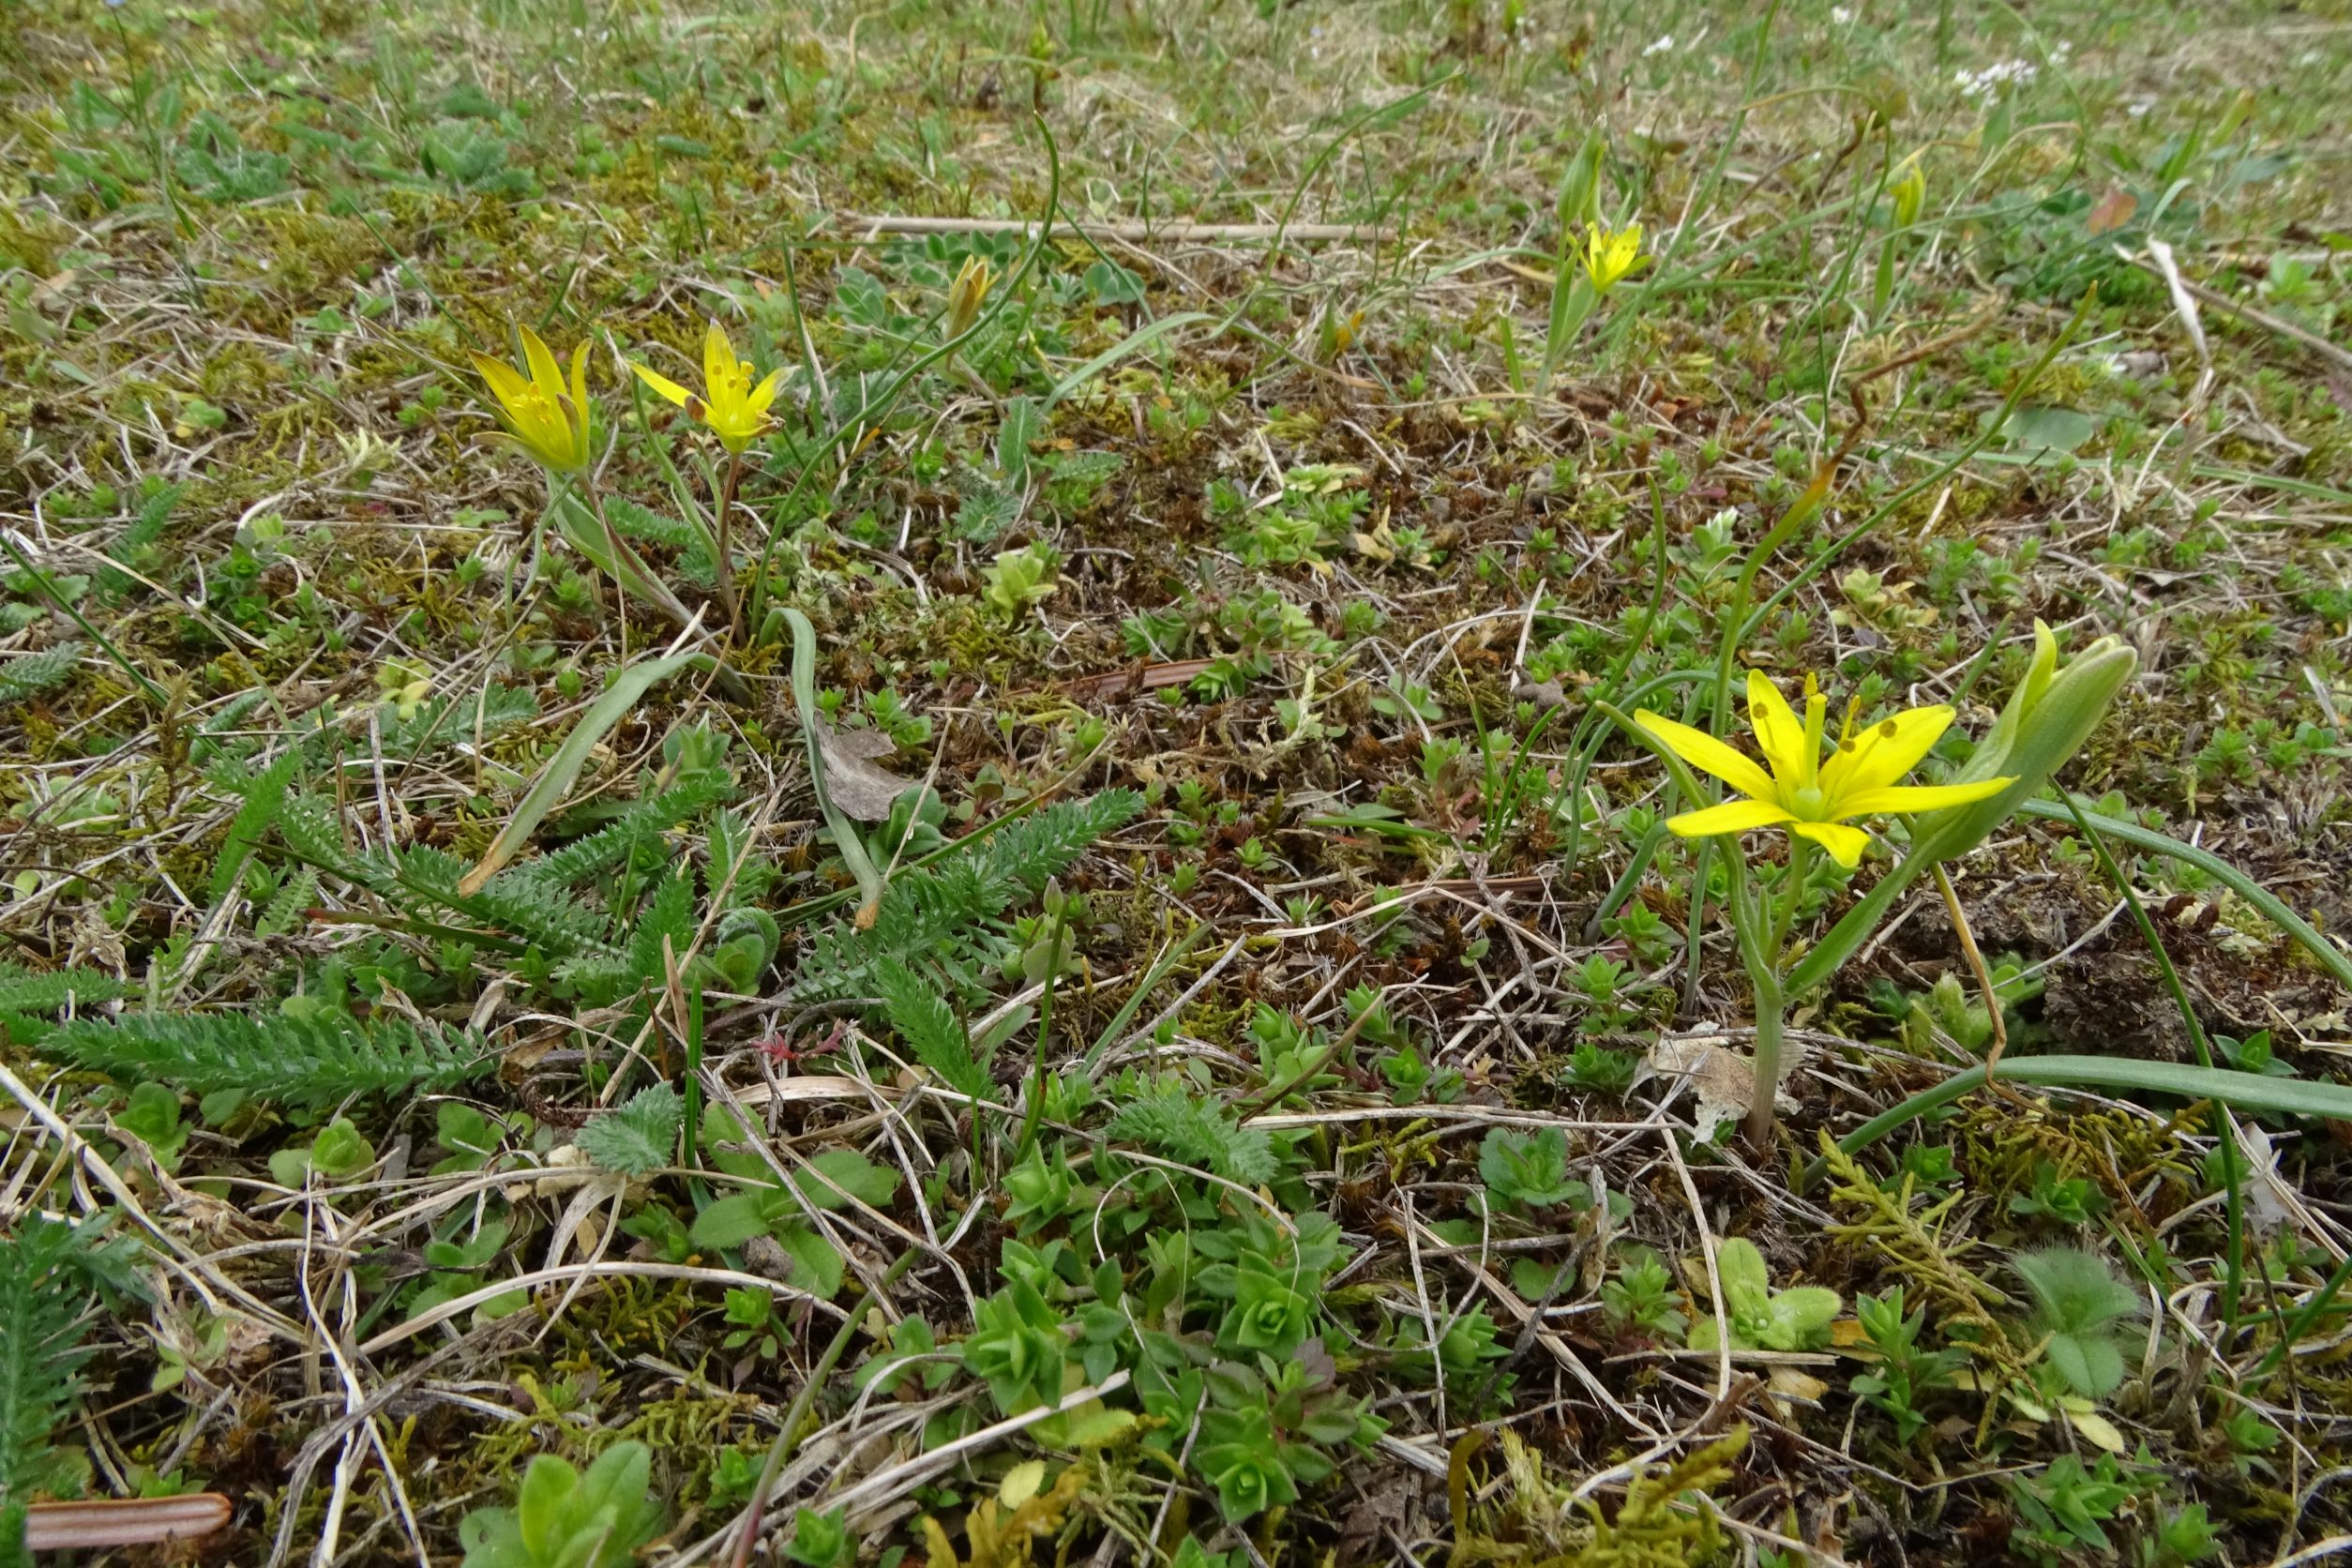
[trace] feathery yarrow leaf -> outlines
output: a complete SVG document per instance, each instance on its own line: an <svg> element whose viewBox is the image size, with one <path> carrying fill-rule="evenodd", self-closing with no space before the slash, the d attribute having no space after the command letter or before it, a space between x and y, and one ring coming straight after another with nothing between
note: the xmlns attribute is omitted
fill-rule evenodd
<svg viewBox="0 0 2352 1568"><path fill-rule="evenodd" d="M992 927L1020 897L1033 896L1102 836L1129 821L1140 808L1140 797L1131 791L1111 789L1087 801L1052 805L991 835L969 852L954 854L936 867L893 879L873 927L862 932L847 922L818 933L802 955L792 997L802 1002L879 995L878 965L885 957L926 964L960 993L979 993L1003 941Z"/></svg>
<svg viewBox="0 0 2352 1568"><path fill-rule="evenodd" d="M1205 1166L1227 1180L1252 1186L1273 1180L1278 1171L1267 1132L1241 1125L1225 1108L1172 1083L1165 1083L1119 1109L1107 1128L1111 1137L1147 1145L1158 1153L1191 1165Z"/></svg>
<svg viewBox="0 0 2352 1568"><path fill-rule="evenodd" d="M0 1561L22 1550L22 1506L26 1492L49 1486L57 1477L50 1440L79 1389L78 1371L92 1352L81 1340L92 1294L84 1271L75 1266L85 1243L83 1234L66 1224L31 1214L0 1240Z"/></svg>
<svg viewBox="0 0 2352 1568"><path fill-rule="evenodd" d="M154 1080L200 1093L234 1088L295 1106L327 1106L353 1095L416 1090L445 1091L492 1071L497 1062L478 1039L383 1015L365 1020L297 1018L284 1015L131 1015L109 1022L77 1021L44 1038L38 1048L43 1056L118 1078Z"/></svg>
<svg viewBox="0 0 2352 1568"><path fill-rule="evenodd" d="M135 986L94 970L73 968L43 972L0 962L0 1011L38 1016L55 1014L70 1005L79 1008L101 1004L133 994Z"/></svg>
<svg viewBox="0 0 2352 1568"><path fill-rule="evenodd" d="M988 1071L976 1054L965 1030L951 1008L929 982L896 956L883 956L876 964L877 991L883 1002L886 1015L918 1062L936 1078L955 1091L976 1100L988 1100L993 1086Z"/></svg>
<svg viewBox="0 0 2352 1568"><path fill-rule="evenodd" d="M0 665L0 701L17 701L61 685L70 677L83 653L83 643L69 641L47 650L21 656Z"/></svg>

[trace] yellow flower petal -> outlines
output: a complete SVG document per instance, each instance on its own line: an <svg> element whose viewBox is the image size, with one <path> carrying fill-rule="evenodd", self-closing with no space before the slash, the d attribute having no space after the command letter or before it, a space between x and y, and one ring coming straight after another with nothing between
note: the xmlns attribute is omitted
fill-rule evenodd
<svg viewBox="0 0 2352 1568"><path fill-rule="evenodd" d="M534 385L552 403L564 395L565 384L555 358L542 339L529 326L521 326L519 334L522 341L525 361Z"/></svg>
<svg viewBox="0 0 2352 1568"><path fill-rule="evenodd" d="M1697 837L1748 831L1793 821L1791 813L1768 800L1740 799L1669 818L1666 825L1680 837Z"/></svg>
<svg viewBox="0 0 2352 1568"><path fill-rule="evenodd" d="M477 353L471 355L474 364L498 401L510 412L526 399L531 385L510 366Z"/></svg>
<svg viewBox="0 0 2352 1568"><path fill-rule="evenodd" d="M682 407L687 407L695 398L687 389L641 365L630 361L630 368L645 384L671 402Z"/></svg>
<svg viewBox="0 0 2352 1568"><path fill-rule="evenodd" d="M1922 812L1971 803L1991 797L2013 783L2013 778L1999 777L1963 784L1892 786L1857 792L1837 798L1834 807L1840 816L1854 817Z"/></svg>
<svg viewBox="0 0 2352 1568"><path fill-rule="evenodd" d="M1838 802L1849 794L1873 791L1892 785L1916 766L1952 722L1954 713L1951 707L1938 705L1907 710L1874 724L1853 737L1850 750L1842 746L1822 769L1820 783L1837 815L1850 814Z"/></svg>
<svg viewBox="0 0 2352 1568"><path fill-rule="evenodd" d="M1771 776L1756 762L1708 733L1644 709L1635 715L1637 725L1687 762L1717 777L1743 794L1765 800L1777 800L1778 794Z"/></svg>
<svg viewBox="0 0 2352 1568"><path fill-rule="evenodd" d="M1759 746L1776 776L1794 785L1803 779L1813 760L1805 756L1804 725L1772 683L1762 671L1751 669L1748 678L1748 716Z"/></svg>
<svg viewBox="0 0 2352 1568"><path fill-rule="evenodd" d="M704 345L705 386L713 400L716 400L731 372L734 371L738 363L727 333L717 321L712 320L706 331Z"/></svg>
<svg viewBox="0 0 2352 1568"><path fill-rule="evenodd" d="M1821 845L1841 867L1851 869L1858 866L1862 855L1869 841L1868 835L1860 829L1834 822L1793 822L1788 831Z"/></svg>

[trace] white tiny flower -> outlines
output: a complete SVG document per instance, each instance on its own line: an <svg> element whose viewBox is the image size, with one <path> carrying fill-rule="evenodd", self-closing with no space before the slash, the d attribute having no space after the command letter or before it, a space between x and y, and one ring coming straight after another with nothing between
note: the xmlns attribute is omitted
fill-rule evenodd
<svg viewBox="0 0 2352 1568"><path fill-rule="evenodd" d="M1661 36L1643 51L1643 57L1651 56L1673 50L1676 42L1671 33Z"/></svg>
<svg viewBox="0 0 2352 1568"><path fill-rule="evenodd" d="M1853 14L1850 8L1843 6L1832 6L1831 15L1834 23L1843 25L1852 22Z"/></svg>

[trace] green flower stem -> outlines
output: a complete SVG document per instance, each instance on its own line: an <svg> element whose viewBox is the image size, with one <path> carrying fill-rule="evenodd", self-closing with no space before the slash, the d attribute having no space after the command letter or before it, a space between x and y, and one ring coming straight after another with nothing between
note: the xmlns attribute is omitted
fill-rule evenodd
<svg viewBox="0 0 2352 1568"><path fill-rule="evenodd" d="M1534 390L1539 397L1549 395L1552 383L1574 340L1599 303L1600 295L1571 255L1563 249L1560 273L1555 278L1552 308L1541 376Z"/></svg>
<svg viewBox="0 0 2352 1568"><path fill-rule="evenodd" d="M1013 274L1004 280L998 297L964 333L939 345L912 363L874 401L835 424L815 449L819 453L833 450L856 426L865 425L877 431L896 405L923 371L954 354L1007 310L1026 278L1035 269L1049 238L1057 207L1062 173L1057 143L1041 117L1036 122L1048 156L1048 187L1035 239ZM768 570L781 528L770 526L755 574L748 608L748 624L758 626L765 596ZM818 468L818 458L810 457L776 507L779 515L800 496Z"/></svg>
<svg viewBox="0 0 2352 1568"><path fill-rule="evenodd" d="M1776 1097L1784 1039L1786 1003L1778 975L1768 967L1760 970L1752 967L1749 972L1754 999L1755 1033L1753 1058L1754 1085L1743 1134L1751 1148L1760 1153L1769 1149L1776 1115Z"/></svg>
<svg viewBox="0 0 2352 1568"><path fill-rule="evenodd" d="M1777 970L1787 951L1787 945L1795 923L1815 847L1811 840L1791 832L1789 836L1789 852L1782 897L1773 924L1770 945L1770 954Z"/></svg>
<svg viewBox="0 0 2352 1568"><path fill-rule="evenodd" d="M1745 1127L1750 1145L1760 1150L1768 1146L1776 1112L1774 1104L1784 1036L1787 988L1779 969L1780 948L1801 888L1809 844L1791 835L1790 882L1777 907L1770 912L1760 906L1736 839L1724 852L1729 883L1726 910L1754 996L1756 1037L1754 1056L1755 1086ZM1696 781L1681 758L1644 731L1612 704L1596 701L1593 706L1661 760L1687 799L1699 800ZM1693 939L1696 943L1697 899L1694 897ZM1701 839L1702 850L1714 840Z"/></svg>
<svg viewBox="0 0 2352 1568"><path fill-rule="evenodd" d="M730 546L731 515L744 464L743 453L731 450L726 474L717 505L714 532L714 575L722 611L726 616L731 637L741 629L741 618L733 577L732 557Z"/></svg>
<svg viewBox="0 0 2352 1568"><path fill-rule="evenodd" d="M783 1421L751 1496L731 1560L733 1568L746 1568L758 1536L767 1500L787 1461L799 1445L801 1429L807 1420L817 1394L844 1356L864 1318L854 1303L811 1369ZM918 1249L910 1247L887 1267L875 1289L883 1290L897 1282L918 1257Z"/></svg>
<svg viewBox="0 0 2352 1568"><path fill-rule="evenodd" d="M1874 282L1871 320L1875 324L1884 324L1893 294L1897 256L1902 234L1898 232L1888 234L1881 240Z"/></svg>
<svg viewBox="0 0 2352 1568"><path fill-rule="evenodd" d="M1027 1109L1016 1153L1016 1160L1025 1157L1035 1140L1043 1120L1047 1069L1056 985L1061 968L1061 947L1066 922L1067 900L1049 885L1046 948L1048 967L1041 1002L1034 1063L1027 1096Z"/></svg>

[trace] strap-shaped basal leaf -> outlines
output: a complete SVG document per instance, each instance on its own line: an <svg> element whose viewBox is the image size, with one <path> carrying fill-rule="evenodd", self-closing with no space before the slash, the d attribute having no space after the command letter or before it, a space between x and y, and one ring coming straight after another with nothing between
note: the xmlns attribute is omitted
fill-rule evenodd
<svg viewBox="0 0 2352 1568"><path fill-rule="evenodd" d="M2344 985L2352 988L2352 959L2256 880L2228 861L2203 849L2132 822L2084 810L2083 818L2097 834L2127 843L2136 849L2179 860L2220 881L2284 931ZM2074 815L2064 801L2034 800L2024 803L2019 812L2067 826L2074 825Z"/></svg>
<svg viewBox="0 0 2352 1568"><path fill-rule="evenodd" d="M637 663L623 671L577 723L478 863L459 883L459 891L470 895L478 890L526 844L536 827L571 790L596 745L631 710L652 686L698 662L708 664L707 655L681 654Z"/></svg>
<svg viewBox="0 0 2352 1568"><path fill-rule="evenodd" d="M2319 1080L2280 1078L2234 1070L2115 1057L2053 1055L2005 1058L1998 1069L2003 1081L2025 1085L2088 1088L2109 1094L2133 1092L2164 1093L2190 1100L2211 1099L2241 1110L2352 1122L2352 1086ZM1836 1142L1836 1148L1850 1156L1905 1125L1984 1085L1986 1069L1978 1067L1958 1074L1873 1118ZM1807 1167L1799 1184L1801 1190L1817 1181L1828 1166L1818 1158Z"/></svg>

